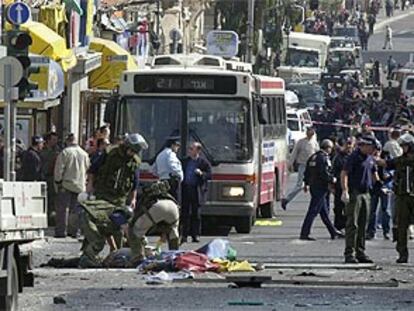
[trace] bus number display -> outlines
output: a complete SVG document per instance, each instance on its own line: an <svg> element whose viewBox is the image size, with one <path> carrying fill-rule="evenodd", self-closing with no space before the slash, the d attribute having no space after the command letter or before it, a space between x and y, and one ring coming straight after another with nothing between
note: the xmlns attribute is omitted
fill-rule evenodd
<svg viewBox="0 0 414 311"><path fill-rule="evenodd" d="M195 75L191 76L185 75L136 75L134 78L134 91L137 93L182 93L215 94L235 94L237 91L237 81L235 77L227 76L203 76Z"/></svg>

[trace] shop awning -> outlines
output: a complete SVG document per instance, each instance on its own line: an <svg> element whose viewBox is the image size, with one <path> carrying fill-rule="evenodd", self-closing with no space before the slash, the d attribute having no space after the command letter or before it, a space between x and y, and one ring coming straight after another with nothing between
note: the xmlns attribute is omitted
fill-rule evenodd
<svg viewBox="0 0 414 311"><path fill-rule="evenodd" d="M76 65L76 57L72 50L66 48L66 43L65 39L49 28L41 23L31 21L22 25L21 24L21 29L28 31L33 39L33 43L30 47L30 53L36 54L48 57L55 61L59 63L65 73Z"/></svg>
<svg viewBox="0 0 414 311"><path fill-rule="evenodd" d="M122 72L126 70L133 70L138 68L136 62L130 54L116 43L112 41L99 38L91 38L90 49L91 50L102 53L102 63L101 67L93 71L89 75L89 89L99 89L112 90L119 86L119 84Z"/></svg>

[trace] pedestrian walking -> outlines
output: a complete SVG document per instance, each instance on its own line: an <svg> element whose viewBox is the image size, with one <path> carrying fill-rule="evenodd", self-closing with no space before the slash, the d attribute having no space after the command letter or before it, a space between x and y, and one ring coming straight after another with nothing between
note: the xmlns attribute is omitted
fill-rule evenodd
<svg viewBox="0 0 414 311"><path fill-rule="evenodd" d="M37 135L32 137L31 145L28 150L24 151L22 156L21 177L22 181L43 181L42 174L42 162L40 154L44 146L44 140L41 136L37 136Z"/></svg>
<svg viewBox="0 0 414 311"><path fill-rule="evenodd" d="M385 39L383 49L387 49L392 50L393 48L393 43L392 41L393 37L393 33L392 28L388 25L387 24L385 31Z"/></svg>
<svg viewBox="0 0 414 311"><path fill-rule="evenodd" d="M331 162L329 157L333 150L334 146L333 141L326 139L321 142L321 150L312 155L307 162L304 177L305 187L304 189L306 193L310 189L311 199L310 204L301 229L300 238L302 240L314 241L316 238L310 237L310 233L313 222L317 215L320 215L323 222L327 228L332 240L339 236L343 236L342 233L336 230L329 218L329 197L330 187L333 186L336 180L333 174Z"/></svg>
<svg viewBox="0 0 414 311"><path fill-rule="evenodd" d="M396 158L386 161L380 159L379 164L389 169L395 169L395 188L396 201L397 233L397 243L396 247L399 257L396 262L399 263L407 263L409 254L407 244L409 227L414 216L414 136L408 133L406 133L399 138L399 142L403 150L403 154Z"/></svg>
<svg viewBox="0 0 414 311"><path fill-rule="evenodd" d="M130 217L130 211L126 206L128 200L135 200L137 193L136 185L137 173L140 162L140 153L148 148L146 141L141 135L136 133L128 135L125 140L124 144L114 148L109 152L101 166L96 170L93 187L96 200L86 200L81 203L83 210L81 214L81 228L84 235L84 239L81 250L80 266L84 268L101 266L100 252L104 249L106 240L112 249L122 248L123 242L123 237L124 231L128 229L126 225Z"/></svg>
<svg viewBox="0 0 414 311"><path fill-rule="evenodd" d="M345 229L346 222L345 209L345 204L341 201L342 193L342 189L340 181L342 169L348 158L350 154L354 151L355 141L351 136L347 140L342 139L339 144L340 145L339 152L334 156L333 161L333 174L337 181L335 184L334 203L334 225L336 229L340 231Z"/></svg>
<svg viewBox="0 0 414 311"><path fill-rule="evenodd" d="M179 186L182 181L184 176L181 162L180 161L177 156L181 144L178 137L171 137L167 140L166 147L158 155L153 166L153 173L161 180L168 180L170 187L170 192L173 197L177 199Z"/></svg>
<svg viewBox="0 0 414 311"><path fill-rule="evenodd" d="M182 185L182 206L180 222L181 222L182 238L182 243L187 242L188 235L192 237L192 242L198 243L201 232L201 225L200 206L205 202L208 189L208 182L211 178L211 166L209 162L200 156L202 151L202 147L200 143L194 141L189 148L188 152L188 156L183 162L184 179Z"/></svg>
<svg viewBox="0 0 414 311"><path fill-rule="evenodd" d="M42 171L43 179L47 182L48 202L48 225L54 225L56 216L55 212L56 200L56 195L54 177L54 170L57 157L61 150L58 144L58 136L56 132L51 132L46 135L45 147L40 154L42 162Z"/></svg>
<svg viewBox="0 0 414 311"><path fill-rule="evenodd" d="M304 173L306 168L306 164L310 156L319 150L319 146L317 141L315 137L315 130L309 126L306 131L306 137L301 139L297 142L294 147L292 153L290 157L289 166L290 170L293 171L295 166L297 166L298 173L295 187L288 194L285 199L282 199L281 206L285 211L287 207L287 204L293 200L299 193L303 188Z"/></svg>
<svg viewBox="0 0 414 311"><path fill-rule="evenodd" d="M350 155L345 164L341 174L342 194L342 201L346 204L345 213L347 218L345 232L345 263L370 263L374 262L365 254L365 235L370 205L370 196L369 192L372 188L374 181L378 180L377 168L372 154L374 153L376 146L376 141L374 137L370 136L364 136L359 139L358 146L354 152Z"/></svg>
<svg viewBox="0 0 414 311"><path fill-rule="evenodd" d="M376 21L376 16L372 13L368 15L368 20L369 32L369 36L372 36L374 33L374 28Z"/></svg>
<svg viewBox="0 0 414 311"><path fill-rule="evenodd" d="M86 191L87 173L90 163L89 156L78 144L74 134L69 134L66 138L66 147L57 157L54 173L54 178L57 189L56 223L55 232L55 237L62 238L68 235L75 238L79 235L79 213L77 201L78 194ZM69 216L67 220L67 212L69 209Z"/></svg>

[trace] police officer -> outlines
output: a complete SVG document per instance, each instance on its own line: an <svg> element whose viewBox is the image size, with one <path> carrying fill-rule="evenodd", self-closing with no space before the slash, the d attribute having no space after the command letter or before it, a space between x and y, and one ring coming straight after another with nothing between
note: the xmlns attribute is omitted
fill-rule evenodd
<svg viewBox="0 0 414 311"><path fill-rule="evenodd" d="M403 154L399 157L386 161L377 161L380 165L385 166L389 169L395 169L395 174L394 189L396 196L396 201L397 235L397 245L396 247L399 257L396 262L399 263L408 263L408 257L407 238L409 225L414 216L414 137L412 134L406 133L399 138L398 142L403 150Z"/></svg>
<svg viewBox="0 0 414 311"><path fill-rule="evenodd" d="M346 222L345 235L346 243L344 255L345 255L345 263L370 263L374 262L365 254L365 235L370 205L370 191L375 181L379 180L375 161L372 155L376 149L376 139L370 135L366 135L359 138L359 145L354 152L350 155L345 164L341 173L342 195L342 200L346 205L345 210L345 214L347 218Z"/></svg>
<svg viewBox="0 0 414 311"><path fill-rule="evenodd" d="M146 242L145 235L152 231L161 234L162 239L167 238L170 251L179 249L179 207L178 203L173 196L169 193L170 187L168 181L163 181L159 181L144 187L140 199L134 212L134 216L130 223L128 236L128 240L131 250L131 265L134 266L145 258L145 248Z"/></svg>
<svg viewBox="0 0 414 311"><path fill-rule="evenodd" d="M310 187L311 200L300 234L300 239L305 240L314 241L315 239L309 236L314 219L319 214L323 222L327 228L330 234L332 239L334 239L342 233L335 229L329 218L329 187L337 181L333 175L331 162L329 156L333 152L334 145L332 141L328 139L324 139L321 144L321 150L313 154L307 162L304 179L306 193Z"/></svg>
<svg viewBox="0 0 414 311"><path fill-rule="evenodd" d="M98 255L103 249L105 245L105 240L109 240L111 248L121 247L122 235L121 229L125 229L129 214L126 203L129 196L135 198L136 194L133 190L134 182L136 179L136 174L140 164L140 156L141 151L147 149L148 146L144 138L138 134L131 134L126 137L125 143L111 150L107 155L101 167L96 171L96 175L94 179L94 185L96 200L92 201L84 201L81 204L84 209L81 225L82 231L85 237L82 247L82 254L80 262L80 267L92 267L99 266L101 262Z"/></svg>

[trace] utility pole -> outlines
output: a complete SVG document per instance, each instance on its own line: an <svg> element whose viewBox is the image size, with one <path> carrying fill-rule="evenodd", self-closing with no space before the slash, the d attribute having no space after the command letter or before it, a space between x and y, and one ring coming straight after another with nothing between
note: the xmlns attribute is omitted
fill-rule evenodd
<svg viewBox="0 0 414 311"><path fill-rule="evenodd" d="M254 36L254 22L255 4L255 0L248 0L248 13L247 34L247 54L246 61L251 64L253 56Z"/></svg>

